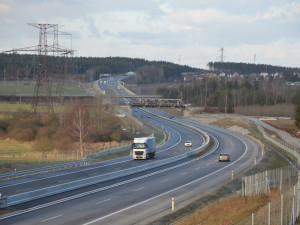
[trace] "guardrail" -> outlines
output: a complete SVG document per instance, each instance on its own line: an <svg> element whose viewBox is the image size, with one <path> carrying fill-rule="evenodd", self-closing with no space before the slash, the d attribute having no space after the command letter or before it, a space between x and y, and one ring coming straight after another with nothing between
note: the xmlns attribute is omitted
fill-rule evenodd
<svg viewBox="0 0 300 225"><path fill-rule="evenodd" d="M106 174L92 177L66 183L53 186L32 191L18 194L17 195L7 196L5 200L0 206L0 208L3 208L14 205L41 198L61 193L92 185L95 184L111 180L141 172L155 168L161 166L175 162L187 158L191 152L189 152L167 159L132 168L127 169ZM200 151L207 146L204 144L195 150Z"/></svg>
<svg viewBox="0 0 300 225"><path fill-rule="evenodd" d="M39 168L28 170L3 174L0 175L0 179L10 178L15 177L29 175L39 173L46 172L59 169L72 167L81 166L89 164L89 161L85 160L80 160L82 161L78 161L67 163L51 166L50 166Z"/></svg>
<svg viewBox="0 0 300 225"><path fill-rule="evenodd" d="M113 153L114 153L130 150L132 148L131 145L126 145L128 146L121 147L114 149L107 150L102 152L91 154L86 155L86 158L95 158L99 157Z"/></svg>
<svg viewBox="0 0 300 225"><path fill-rule="evenodd" d="M162 160L155 162L136 167L114 172L107 174L92 177L70 182L53 186L32 191L18 194L17 195L7 196L3 203L0 202L0 208L3 208L14 205L41 198L61 193L92 185L95 184L107 181L126 176L141 172L174 162L184 159L192 155L197 153L206 147L210 141L210 137L204 132L199 129L176 121L176 123L185 126L198 132L204 135L206 140L201 146L194 150L168 159Z"/></svg>

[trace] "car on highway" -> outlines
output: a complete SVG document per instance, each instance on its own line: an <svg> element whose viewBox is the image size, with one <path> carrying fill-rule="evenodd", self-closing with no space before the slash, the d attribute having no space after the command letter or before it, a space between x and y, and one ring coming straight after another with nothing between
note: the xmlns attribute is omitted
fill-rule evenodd
<svg viewBox="0 0 300 225"><path fill-rule="evenodd" d="M186 140L188 141L185 141L185 147L192 147L192 142L190 140Z"/></svg>
<svg viewBox="0 0 300 225"><path fill-rule="evenodd" d="M147 118L151 118L150 114L149 116L148 114Z"/></svg>
<svg viewBox="0 0 300 225"><path fill-rule="evenodd" d="M219 162L224 161L230 162L228 161L230 161L230 157L229 153L220 153L219 156Z"/></svg>

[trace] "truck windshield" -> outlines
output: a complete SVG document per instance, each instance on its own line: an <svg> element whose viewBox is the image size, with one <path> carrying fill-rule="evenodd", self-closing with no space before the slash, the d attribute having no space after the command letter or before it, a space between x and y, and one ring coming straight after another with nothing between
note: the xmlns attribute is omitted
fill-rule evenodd
<svg viewBox="0 0 300 225"><path fill-rule="evenodd" d="M145 143L133 143L132 146L134 149L143 149L147 148L147 144Z"/></svg>

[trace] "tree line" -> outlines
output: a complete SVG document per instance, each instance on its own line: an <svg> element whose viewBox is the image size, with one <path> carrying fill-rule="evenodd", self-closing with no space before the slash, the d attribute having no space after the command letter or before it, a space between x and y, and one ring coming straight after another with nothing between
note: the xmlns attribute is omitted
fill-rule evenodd
<svg viewBox="0 0 300 225"><path fill-rule="evenodd" d="M201 81L188 85L181 84L178 88L172 88L162 87L157 89L157 94L161 95L165 98L173 99L180 98L186 103L190 103L195 106L206 107L218 107L221 112L230 113L234 112L234 108L239 106L254 105L272 105L284 103L292 103L297 104L299 96L297 94L297 87L292 87L286 86L285 80L278 78L270 80L265 79L261 80L242 78L231 79L225 78L220 78L210 79L206 78Z"/></svg>
<svg viewBox="0 0 300 225"><path fill-rule="evenodd" d="M145 68L162 68L163 72L164 80L172 80L180 77L182 72L189 72L202 71L199 69L193 68L186 65L179 65L164 61L151 61L139 58L117 57L72 57L68 58L60 57L48 56L48 69L50 73L56 70L58 63L63 67L66 60L68 60L69 66L69 73L74 74L85 74L87 80L98 80L100 74L119 74L138 70L145 71ZM36 67L37 56L28 54L0 54L0 75L10 74L25 73L29 75L33 75Z"/></svg>

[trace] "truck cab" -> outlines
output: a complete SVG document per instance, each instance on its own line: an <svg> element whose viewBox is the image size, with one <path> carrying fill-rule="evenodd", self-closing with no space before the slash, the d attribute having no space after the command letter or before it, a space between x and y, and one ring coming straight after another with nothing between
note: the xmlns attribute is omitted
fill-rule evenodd
<svg viewBox="0 0 300 225"><path fill-rule="evenodd" d="M142 138L134 138L134 140L132 146L132 151L133 159L146 159L154 157L154 156L156 152L156 141L155 137L146 137Z"/></svg>

